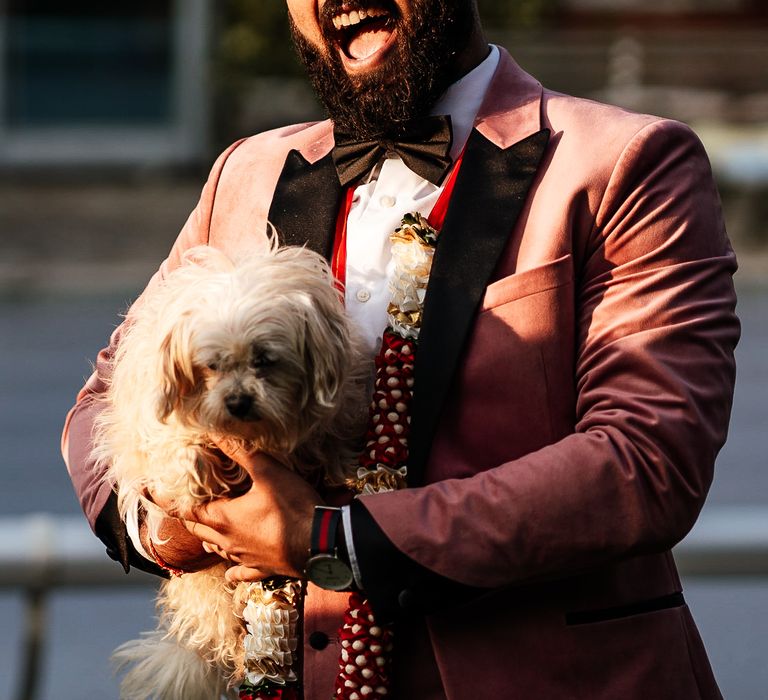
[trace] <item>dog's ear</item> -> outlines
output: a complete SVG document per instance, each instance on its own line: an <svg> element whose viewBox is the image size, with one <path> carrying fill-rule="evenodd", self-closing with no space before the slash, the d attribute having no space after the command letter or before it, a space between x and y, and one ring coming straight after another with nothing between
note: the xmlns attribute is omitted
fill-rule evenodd
<svg viewBox="0 0 768 700"><path fill-rule="evenodd" d="M192 359L189 324L187 319L181 319L162 340L160 348L160 365L159 369L160 383L157 405L157 412L158 418L162 423L179 407L183 399L194 391L196 384L196 378Z"/></svg>
<svg viewBox="0 0 768 700"><path fill-rule="evenodd" d="M341 304L335 291L328 289L326 293L314 298L306 315L305 354L307 367L309 367L311 388L314 399L319 405L330 406L335 403L349 364L350 344L350 330Z"/></svg>

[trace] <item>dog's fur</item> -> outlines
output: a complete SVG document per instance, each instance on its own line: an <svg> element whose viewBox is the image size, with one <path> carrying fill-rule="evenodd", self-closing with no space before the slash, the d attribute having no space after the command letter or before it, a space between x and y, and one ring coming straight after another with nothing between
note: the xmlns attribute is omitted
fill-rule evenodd
<svg viewBox="0 0 768 700"><path fill-rule="evenodd" d="M355 445L364 417L364 368L353 332L325 260L306 249L271 247L236 265L210 247L190 250L184 263L143 300L127 320L115 355L112 375L94 435L96 457L108 467L107 477L116 489L122 515L143 506L150 534L157 538L163 513L145 497L148 492L183 509L245 489L249 478L240 466L223 461L210 436L215 434L240 441L246 449L264 451L307 477L324 477L328 483L343 483L355 466ZM225 563L204 571L175 577L162 584L159 600L160 624L155 632L120 647L114 655L119 668L128 669L121 686L121 697L130 700L211 700L229 692L242 677L244 625L238 615L238 591L224 581Z"/></svg>

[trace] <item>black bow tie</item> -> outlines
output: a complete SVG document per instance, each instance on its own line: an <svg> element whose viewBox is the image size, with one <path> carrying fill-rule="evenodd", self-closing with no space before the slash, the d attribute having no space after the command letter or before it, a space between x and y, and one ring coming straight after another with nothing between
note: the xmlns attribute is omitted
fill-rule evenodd
<svg viewBox="0 0 768 700"><path fill-rule="evenodd" d="M439 184L452 163L449 153L452 142L451 120L449 116L435 116L411 121L405 134L395 139L382 138L366 140L359 140L352 134L345 133L339 128L334 129L335 144L332 155L340 181L343 187L360 178L374 167L380 158L389 153L396 153L411 170L434 184Z"/></svg>

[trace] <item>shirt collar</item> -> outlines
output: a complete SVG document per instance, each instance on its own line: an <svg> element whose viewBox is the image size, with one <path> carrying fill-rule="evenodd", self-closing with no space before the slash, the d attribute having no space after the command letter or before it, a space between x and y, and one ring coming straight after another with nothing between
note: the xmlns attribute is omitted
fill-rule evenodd
<svg viewBox="0 0 768 700"><path fill-rule="evenodd" d="M498 47L491 44L488 56L472 70L448 88L438 100L432 111L432 115L449 115L451 119L453 135L453 141L451 149L451 155L454 160L460 155L472 130L476 117L499 62L500 53Z"/></svg>

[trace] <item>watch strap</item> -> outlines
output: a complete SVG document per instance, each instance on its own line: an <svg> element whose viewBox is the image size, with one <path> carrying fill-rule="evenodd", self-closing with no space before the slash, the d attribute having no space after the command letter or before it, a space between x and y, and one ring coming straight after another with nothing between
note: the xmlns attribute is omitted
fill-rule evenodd
<svg viewBox="0 0 768 700"><path fill-rule="evenodd" d="M341 509L337 507L319 506L315 506L312 529L310 549L310 557L320 554L332 554L336 553L337 547L337 537L339 525L341 518Z"/></svg>

